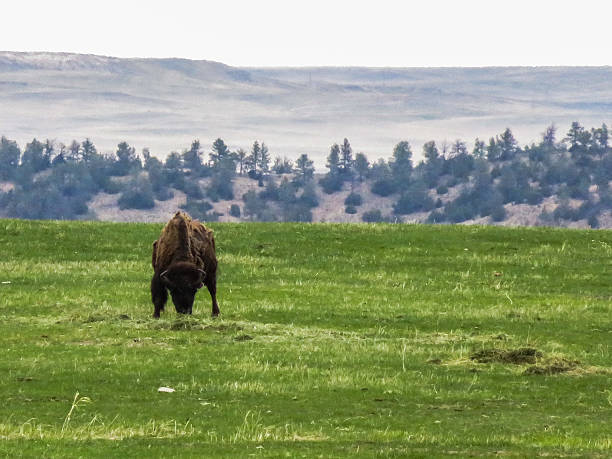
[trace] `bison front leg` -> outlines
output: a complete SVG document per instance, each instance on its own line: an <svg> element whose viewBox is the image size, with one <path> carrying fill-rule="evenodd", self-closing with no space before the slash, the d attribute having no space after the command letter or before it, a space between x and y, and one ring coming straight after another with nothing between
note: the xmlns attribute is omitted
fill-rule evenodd
<svg viewBox="0 0 612 459"><path fill-rule="evenodd" d="M206 283L207 288L211 296L212 300L212 316L214 317L218 316L220 312L216 297L216 272L211 275L207 276Z"/></svg>
<svg viewBox="0 0 612 459"><path fill-rule="evenodd" d="M154 311L153 318L160 318L160 312L163 311L168 298L168 293L166 287L163 283L159 275L156 273L153 277L151 283L151 291L152 301L154 305Z"/></svg>

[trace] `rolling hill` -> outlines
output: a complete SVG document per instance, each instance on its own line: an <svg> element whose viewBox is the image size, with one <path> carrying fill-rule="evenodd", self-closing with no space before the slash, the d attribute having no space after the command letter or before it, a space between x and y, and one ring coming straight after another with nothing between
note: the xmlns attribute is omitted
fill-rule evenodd
<svg viewBox="0 0 612 459"><path fill-rule="evenodd" d="M426 140L487 139L510 126L521 144L536 140L547 125L554 123L563 131L575 119L588 126L609 122L612 111L612 67L456 68L235 68L216 62L179 59L129 59L77 54L0 52L0 134L16 140L23 145L34 137L55 139L64 143L89 137L102 151L111 151L123 139L137 148L149 147L156 156L165 157L169 152L183 150L196 137L208 146L217 137L223 138L231 148L247 148L255 139L264 140L273 155L297 156L305 152L322 168L330 145L348 136L355 151L365 152L371 159L389 156L394 144L403 139L410 141L417 156Z"/></svg>

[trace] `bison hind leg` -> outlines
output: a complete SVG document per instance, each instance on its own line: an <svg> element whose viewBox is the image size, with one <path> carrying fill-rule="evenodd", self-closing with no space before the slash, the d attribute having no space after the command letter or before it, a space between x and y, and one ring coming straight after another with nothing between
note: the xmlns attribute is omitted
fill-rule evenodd
<svg viewBox="0 0 612 459"><path fill-rule="evenodd" d="M153 318L160 318L160 312L163 311L168 298L168 293L166 287L161 280L160 276L156 272L152 278L151 285L151 291L152 301L154 305L154 311Z"/></svg>
<svg viewBox="0 0 612 459"><path fill-rule="evenodd" d="M211 296L212 302L212 316L214 317L218 316L220 312L216 297L216 272L213 271L207 278L205 283L209 292Z"/></svg>

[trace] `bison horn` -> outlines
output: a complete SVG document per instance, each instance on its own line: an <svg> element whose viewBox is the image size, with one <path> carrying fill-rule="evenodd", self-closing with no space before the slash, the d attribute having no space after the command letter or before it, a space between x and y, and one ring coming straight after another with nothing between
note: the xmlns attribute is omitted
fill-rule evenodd
<svg viewBox="0 0 612 459"><path fill-rule="evenodd" d="M206 277L206 272L204 270L200 269L197 270L203 275L201 276Z"/></svg>
<svg viewBox="0 0 612 459"><path fill-rule="evenodd" d="M162 278L163 278L167 275L168 271L169 270L166 270L164 271L160 274L161 279Z"/></svg>

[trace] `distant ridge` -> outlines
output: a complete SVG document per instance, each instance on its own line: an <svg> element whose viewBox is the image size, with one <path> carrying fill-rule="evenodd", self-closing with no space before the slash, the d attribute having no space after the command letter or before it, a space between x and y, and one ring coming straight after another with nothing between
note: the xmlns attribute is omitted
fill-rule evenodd
<svg viewBox="0 0 612 459"><path fill-rule="evenodd" d="M206 146L219 136L232 148L247 148L256 139L265 141L273 155L295 157L306 152L322 167L330 145L347 137L356 151L364 151L371 159L390 156L394 144L401 140L409 140L417 157L424 142L462 139L470 143L477 137L485 140L510 127L522 145L535 141L547 125L555 123L563 134L575 119L588 126L611 122L612 114L612 67L390 68L334 67L290 68L236 68L218 62L170 58L165 59L129 58L63 53L1 51L0 59L0 134L16 140L22 145L34 137L55 139L65 143L90 137L101 150L112 150L123 139L137 148L149 147L154 154L163 157L172 151L187 148L196 137Z"/></svg>

